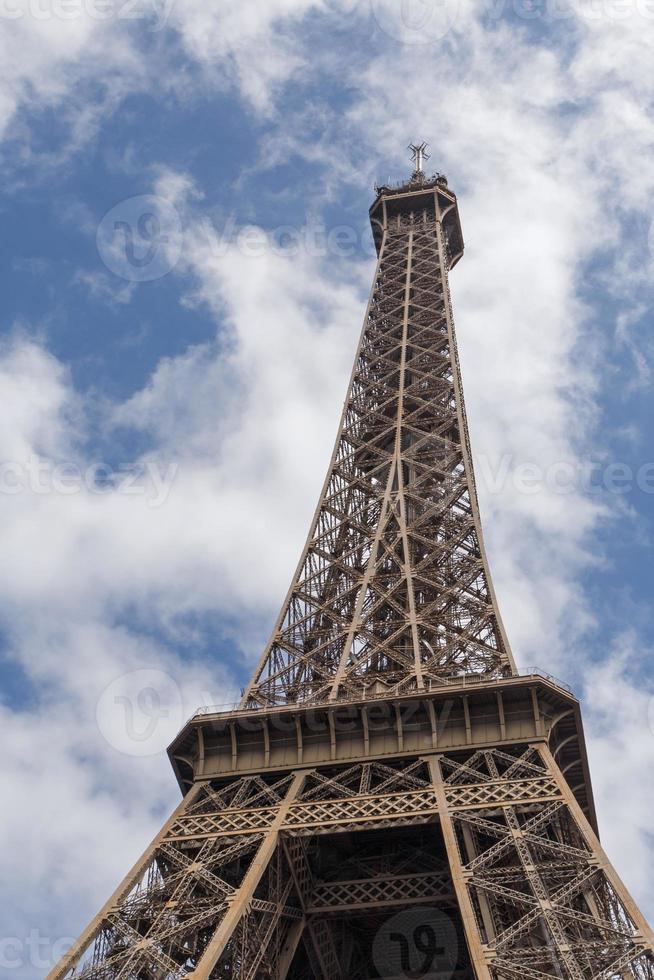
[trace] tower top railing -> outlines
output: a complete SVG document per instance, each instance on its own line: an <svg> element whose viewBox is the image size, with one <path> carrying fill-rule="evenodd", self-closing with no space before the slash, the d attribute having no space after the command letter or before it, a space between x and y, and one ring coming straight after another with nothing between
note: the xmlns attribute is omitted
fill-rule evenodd
<svg viewBox="0 0 654 980"><path fill-rule="evenodd" d="M572 687L548 672L536 667L520 669L513 674L500 678L495 678L479 674L466 674L440 679L438 683L425 689L408 692L404 695L408 699L426 694L432 694L449 687L477 687L481 685L530 677L546 680L569 693L573 694ZM266 707L241 707L241 699L230 702L201 706L191 715L191 719L206 715L221 714L241 714L245 715L267 710L281 711L297 707L299 709L315 707L326 709L347 702L344 698L329 702L322 700L303 700L295 704L273 705ZM366 694L357 700L380 701L398 696L386 691Z"/></svg>
<svg viewBox="0 0 654 980"><path fill-rule="evenodd" d="M448 188L448 181L445 175L438 173L433 174L431 177L427 177L421 172L415 172L410 178L396 181L389 181L382 184L375 184L374 189L377 195L387 192L399 192L413 190L430 189L436 186Z"/></svg>

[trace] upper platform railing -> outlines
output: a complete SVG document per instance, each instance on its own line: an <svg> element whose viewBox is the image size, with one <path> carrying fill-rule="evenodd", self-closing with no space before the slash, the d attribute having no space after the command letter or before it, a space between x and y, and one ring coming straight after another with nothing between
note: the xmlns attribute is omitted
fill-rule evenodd
<svg viewBox="0 0 654 980"><path fill-rule="evenodd" d="M566 683L561 681L550 673L536 667L518 670L515 674L502 678L493 678L486 675L468 674L440 679L438 683L424 689L408 692L404 695L407 699L437 692L447 687L474 688L483 684L508 682L520 678L544 679L571 694L573 689ZM199 707L191 717L195 718L208 715L248 715L267 710L281 711L296 708L300 709L314 707L324 709L346 703L353 703L344 700L331 702L306 700L292 704L272 705L268 708L258 707L241 708L241 700ZM388 692L366 693L356 700L382 700L398 696Z"/></svg>

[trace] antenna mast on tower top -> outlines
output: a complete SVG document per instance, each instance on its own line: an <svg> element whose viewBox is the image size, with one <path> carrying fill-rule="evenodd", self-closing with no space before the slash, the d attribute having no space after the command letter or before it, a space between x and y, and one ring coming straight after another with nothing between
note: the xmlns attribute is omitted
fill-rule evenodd
<svg viewBox="0 0 654 980"><path fill-rule="evenodd" d="M408 148L412 154L412 160L414 164L414 175L424 175L424 163L430 158L430 154L427 151L429 143L423 142L419 144L411 143Z"/></svg>

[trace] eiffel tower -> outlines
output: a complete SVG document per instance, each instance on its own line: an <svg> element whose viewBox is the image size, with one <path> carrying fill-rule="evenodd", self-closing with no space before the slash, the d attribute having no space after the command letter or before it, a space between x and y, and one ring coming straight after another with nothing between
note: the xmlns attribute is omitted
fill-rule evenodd
<svg viewBox="0 0 654 980"><path fill-rule="evenodd" d="M199 980L419 978L497 980L654 980L653 934L599 845L579 703L566 686L540 671L518 672L502 625L482 539L448 281L464 250L457 200L443 175L425 175L426 145L412 146L415 171L402 184L378 186L370 214L378 260L337 440L314 519L295 576L269 642L236 710L201 709L183 729L168 750L184 799L72 949L50 974L50 980Z"/></svg>

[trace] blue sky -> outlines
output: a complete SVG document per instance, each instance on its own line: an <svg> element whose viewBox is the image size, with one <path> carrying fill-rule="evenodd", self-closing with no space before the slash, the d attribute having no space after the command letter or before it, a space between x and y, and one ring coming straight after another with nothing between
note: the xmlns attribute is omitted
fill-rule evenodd
<svg viewBox="0 0 654 980"><path fill-rule="evenodd" d="M522 667L539 665L572 684L583 699L602 836L616 865L650 917L654 914L651 768L654 751L651 602L654 507L652 288L653 11L646 0L476 0L242 0L238 5L146 0L135 6L91 0L8 0L0 7L0 158L2 169L0 259L0 484L0 645L3 784L10 802L0 815L5 923L0 956L11 977L35 978L94 913L177 800L163 746L198 704L231 702L261 651L297 560L325 471L374 267L366 225L375 182L406 175L410 140L429 140L433 168L446 173L459 198L467 253L451 280L485 531L494 580L514 651ZM125 697L145 738L134 740L113 704ZM144 690L155 690L158 703L138 698ZM126 259L129 228L136 264Z"/></svg>

